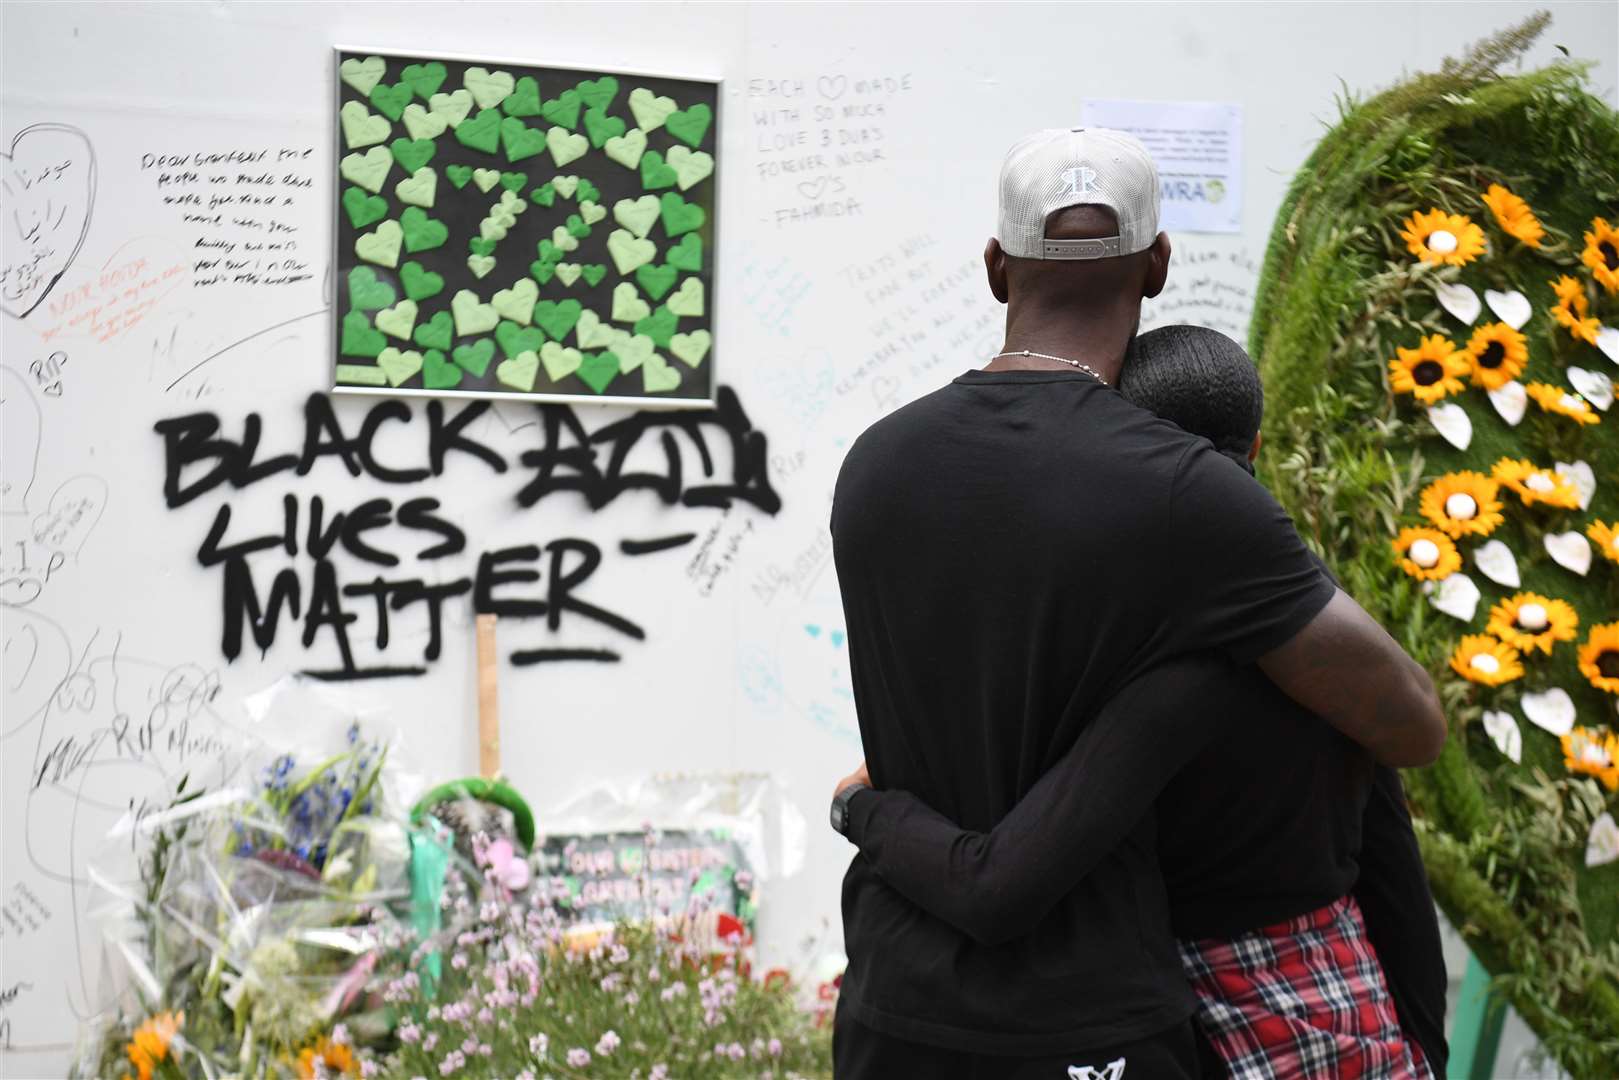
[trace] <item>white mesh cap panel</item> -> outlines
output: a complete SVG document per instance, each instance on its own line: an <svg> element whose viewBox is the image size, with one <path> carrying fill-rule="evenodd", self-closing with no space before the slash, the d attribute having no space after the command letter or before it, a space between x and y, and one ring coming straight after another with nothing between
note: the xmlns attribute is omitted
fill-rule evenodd
<svg viewBox="0 0 1619 1080"><path fill-rule="evenodd" d="M1107 129L1046 129L1020 140L1006 155L1000 174L999 239L1008 256L1044 259L1045 220L1056 211L1073 205L1101 205L1113 210L1119 223L1120 254L1132 254L1150 247L1157 235L1160 192L1156 167L1144 146L1130 134Z"/></svg>

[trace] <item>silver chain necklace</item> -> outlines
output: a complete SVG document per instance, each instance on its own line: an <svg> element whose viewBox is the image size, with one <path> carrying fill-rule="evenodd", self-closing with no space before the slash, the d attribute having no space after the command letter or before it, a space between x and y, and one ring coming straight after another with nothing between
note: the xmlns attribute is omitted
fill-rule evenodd
<svg viewBox="0 0 1619 1080"><path fill-rule="evenodd" d="M1105 386L1110 385L1106 379L1098 372L1085 363L1057 356L1030 351L1025 349L1005 352L995 355L991 360L1012 356L1019 356L1027 358L1039 358L1064 363L1084 372L1094 378Z"/></svg>

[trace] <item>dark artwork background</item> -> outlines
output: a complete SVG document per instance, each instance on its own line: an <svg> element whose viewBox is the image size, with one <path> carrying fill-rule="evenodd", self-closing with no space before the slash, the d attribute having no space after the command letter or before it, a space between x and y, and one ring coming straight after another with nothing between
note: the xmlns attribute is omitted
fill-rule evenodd
<svg viewBox="0 0 1619 1080"><path fill-rule="evenodd" d="M344 353L344 318L357 309L350 294L350 270L363 266L394 291L394 302L406 299L400 271L411 260L445 279L442 291L418 302L417 328L446 312L458 290L472 290L484 303L522 278L537 280L539 301L574 299L608 325L634 333L633 325L611 321L614 287L636 275L621 276L607 248L608 236L619 227L612 210L618 200L673 192L705 212L702 226L671 241L661 219L645 237L658 246L653 265L665 265L669 251L689 234L702 240L701 263L696 271L680 270L674 286L656 301L638 283L637 294L656 312L690 276L701 280L704 291L703 315L679 317L677 332L714 331L717 230L719 88L716 82L439 57L338 51L334 55L335 109L353 101L391 121L391 132L383 147L410 136L403 122L386 117L375 101L341 79L341 63L379 55L386 65L382 87L400 87L406 66L438 62L448 71L438 94L464 89L463 77L471 66L537 80L541 101L555 100L584 81L613 75L620 87L604 112L623 121L627 133L638 128L628 103L630 92L643 87L656 96L672 98L681 110L706 104L714 117L696 147L672 136L666 124L647 133L647 151L664 157L677 145L713 156L714 173L683 192L677 184L656 188L644 186L642 168L628 169L592 144L584 156L558 168L549 150L513 163L502 145L492 155L462 144L451 126L433 140L436 152L426 164L438 173L435 204L424 213L449 228L444 245L412 254L401 247L396 269L377 265L356 256L355 240L408 209L394 191L412 173L396 160L377 196L387 201L387 217L356 228L341 201L350 188L372 195L340 174L343 157L373 147L348 148L338 113L333 114L337 302L332 310L334 365L375 365L375 358ZM531 271L541 241L579 209L582 196L557 196L549 208L532 201L531 193L558 175L588 180L601 192L595 200L608 212L561 262L604 265L606 273L596 286L581 278L569 287L556 277L540 283ZM536 398L636 397L648 403L709 402L714 393L717 340L695 369L660 345L655 353L681 376L673 391L647 392L640 368L619 374L598 391L574 373L553 381L541 364L530 395ZM446 171L452 165L528 174L518 193L527 207L494 248L495 269L480 280L468 266L469 243L506 188L498 185L485 194L470 180L458 190ZM463 367L459 384L445 390L426 388L422 371L397 386L365 386L372 393L524 393L497 380L497 367L508 355L499 344L482 375ZM451 348L440 351L450 361L455 347L497 338L493 331L462 336L453 332ZM517 117L542 136L554 123L542 115ZM426 354L424 346L385 335L387 346ZM583 104L571 132L586 136ZM410 102L429 110L430 96L416 92ZM579 349L575 331L569 330L560 343ZM475 103L464 123L478 117L481 108ZM358 385L335 379L339 389ZM588 357L604 349L580 349ZM377 311L365 310L369 322Z"/></svg>

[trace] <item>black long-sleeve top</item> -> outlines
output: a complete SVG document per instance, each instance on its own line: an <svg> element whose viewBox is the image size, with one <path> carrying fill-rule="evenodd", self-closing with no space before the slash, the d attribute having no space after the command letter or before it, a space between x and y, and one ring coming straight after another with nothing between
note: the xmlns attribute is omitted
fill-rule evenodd
<svg viewBox="0 0 1619 1080"><path fill-rule="evenodd" d="M1397 774L1377 767L1363 750L1287 698L1259 670L1209 655L1172 660L1140 676L1109 701L1070 749L989 833L964 830L905 791L862 791L851 801L849 835L882 878L914 903L985 944L1008 943L1036 924L1122 840L1155 815L1159 864L1167 887L1172 928L1180 938L1228 937L1305 914L1355 890L1403 1023L1440 1076L1447 1056L1443 1032L1445 977L1436 917Z"/></svg>

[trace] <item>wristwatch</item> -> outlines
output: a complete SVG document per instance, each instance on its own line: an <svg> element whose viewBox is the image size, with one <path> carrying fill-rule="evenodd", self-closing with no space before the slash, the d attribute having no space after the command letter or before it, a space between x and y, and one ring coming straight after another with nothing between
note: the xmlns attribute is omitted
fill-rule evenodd
<svg viewBox="0 0 1619 1080"><path fill-rule="evenodd" d="M833 829L846 838L849 819L849 805L854 795L861 791L870 790L868 785L857 782L849 785L836 794L831 803L830 822Z"/></svg>

